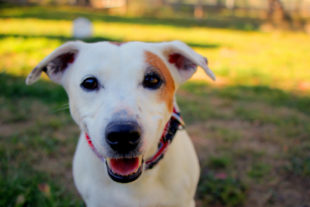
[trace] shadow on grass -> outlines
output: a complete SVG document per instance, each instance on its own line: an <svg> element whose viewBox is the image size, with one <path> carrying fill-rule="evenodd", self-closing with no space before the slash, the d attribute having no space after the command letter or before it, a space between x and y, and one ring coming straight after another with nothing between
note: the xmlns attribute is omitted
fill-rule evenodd
<svg viewBox="0 0 310 207"><path fill-rule="evenodd" d="M79 207L84 207L83 202L71 193L66 191L63 186L44 173L36 171L32 169L31 165L22 164L15 168L11 166L9 167L4 165L9 165L8 160L0 159L1 166L0 181L0 193L2 198L0 198L0 206L40 206L49 207L56 206ZM0 156L5 158L7 155ZM0 154L2 153L0 150Z"/></svg>
<svg viewBox="0 0 310 207"><path fill-rule="evenodd" d="M27 87L25 83L25 78L23 77L14 76L3 73L0 73L0 89L1 93L0 97L8 99L13 99L26 98L37 99L47 104L56 104L63 103L67 102L67 96L63 88L53 83L41 80L31 86Z"/></svg>
<svg viewBox="0 0 310 207"><path fill-rule="evenodd" d="M25 39L40 38L44 38L54 40L59 40L63 42L69 41L76 40L75 38L63 35L37 35L19 34L0 34L0 39L9 38L21 38ZM122 40L118 39L111 39L113 38L95 36L95 37L85 39L85 40L82 41L89 42L107 41L114 41L118 42Z"/></svg>
<svg viewBox="0 0 310 207"><path fill-rule="evenodd" d="M61 35L37 35L17 34L0 34L0 39L9 38L13 37L14 38L21 38L25 39L34 38L44 38L54 40L59 40L63 42L75 40L78 40L72 37ZM85 39L82 41L89 42L107 41L116 42L123 42L123 40L121 39L112 38L108 37L95 36L95 37ZM199 48L207 48L212 49L217 48L221 45L217 44L206 44L208 43L202 44L203 43L184 42L187 44L192 47Z"/></svg>
<svg viewBox="0 0 310 207"><path fill-rule="evenodd" d="M310 96L303 96L295 94L290 93L282 90L259 85L255 86L248 86L240 85L232 86L217 88L213 88L209 86L205 83L199 82L189 82L184 85L180 88L188 92L201 97L217 96L217 97L235 102L250 102L255 103L262 102L270 105L274 107L284 107L297 110L305 114L310 115Z"/></svg>
<svg viewBox="0 0 310 207"><path fill-rule="evenodd" d="M70 8L68 7L64 8L52 7L42 7L32 6L16 7L6 7L5 9L14 10L10 13L0 12L0 18L33 18L51 20L72 20L78 17L82 16L88 18L93 21L101 21L111 23L139 24L142 25L163 25L177 27L202 27L221 28L225 28L248 31L253 31L259 29L259 25L262 23L261 20L241 17L231 16L221 16L215 12L210 12L207 19L199 20L192 18L178 18L174 17L168 18L146 17L147 16L139 17L111 16L104 13L104 10L98 10L86 8L78 8L74 7Z"/></svg>

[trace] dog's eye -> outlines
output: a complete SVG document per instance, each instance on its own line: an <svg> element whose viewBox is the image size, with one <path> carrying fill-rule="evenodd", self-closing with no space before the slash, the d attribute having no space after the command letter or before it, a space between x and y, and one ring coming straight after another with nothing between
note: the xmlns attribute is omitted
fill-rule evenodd
<svg viewBox="0 0 310 207"><path fill-rule="evenodd" d="M162 84L163 81L161 80L160 76L156 73L148 73L150 74L146 74L145 76L142 84L144 88L154 89L158 89Z"/></svg>
<svg viewBox="0 0 310 207"><path fill-rule="evenodd" d="M95 90L99 88L98 80L97 79L93 77L88 77L90 78L86 78L81 84L81 87L88 90Z"/></svg>

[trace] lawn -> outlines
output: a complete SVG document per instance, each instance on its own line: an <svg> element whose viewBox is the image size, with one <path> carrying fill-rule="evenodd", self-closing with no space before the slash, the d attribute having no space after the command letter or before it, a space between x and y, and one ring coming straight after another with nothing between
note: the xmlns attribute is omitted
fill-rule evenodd
<svg viewBox="0 0 310 207"><path fill-rule="evenodd" d="M34 85L27 87L24 83L24 78L35 66L41 60L58 46L66 41L71 40L71 23L74 18L81 15L86 16L94 22L94 37L86 41L108 40L113 41L165 41L177 39L186 42L198 52L208 57L211 67L218 78L216 82L210 82L200 70L190 82L181 87L178 93L178 100L189 131L199 155L202 171L196 198L199 207L214 206L247 206L251 207L268 206L276 207L291 206L310 206L310 72L309 68L310 48L310 37L302 33L277 31L268 33L259 31L257 24L250 27L247 21L230 22L228 17L222 20L231 29L225 29L222 24L217 25L214 19L199 21L191 19L154 18L110 16L100 11L80 8L4 7L0 9L0 114L0 206L84 206L75 190L71 173L71 163L79 131L69 115L66 94L60 87L48 81L46 77Z"/></svg>

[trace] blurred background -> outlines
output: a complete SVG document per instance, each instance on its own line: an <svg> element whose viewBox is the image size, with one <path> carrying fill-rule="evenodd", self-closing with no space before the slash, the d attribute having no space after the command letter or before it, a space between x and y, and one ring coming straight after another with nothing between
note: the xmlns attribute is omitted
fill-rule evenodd
<svg viewBox="0 0 310 207"><path fill-rule="evenodd" d="M62 88L50 82L46 76L32 86L26 86L24 82L26 75L46 56L64 42L83 37L86 42L103 41L158 41L181 40L209 59L209 65L217 76L217 82L209 81L200 69L188 83L179 89L177 96L189 132L198 152L201 165L201 177L196 196L197 207L267 207L310 207L310 0L94 0L14 0L0 2L0 188L0 206L84 206L75 189L72 178L71 163L79 132L78 128L70 118L66 94ZM88 27L90 32L81 36L73 27L74 19L77 31ZM77 21L78 17L88 18Z"/></svg>

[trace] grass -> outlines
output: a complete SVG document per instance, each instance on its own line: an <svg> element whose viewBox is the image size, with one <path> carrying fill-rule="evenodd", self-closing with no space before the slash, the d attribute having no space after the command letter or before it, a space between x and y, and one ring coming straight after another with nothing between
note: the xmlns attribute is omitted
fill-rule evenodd
<svg viewBox="0 0 310 207"><path fill-rule="evenodd" d="M64 188L56 185L54 183L46 174L40 172L28 170L32 168L29 166L19 166L18 168L2 169L0 180L0 186L2 186L0 193L4 198L0 199L0 206L6 206L10 207L17 206L19 207L24 206L45 206L49 207L56 206L83 206L81 201L74 199L73 195L69 193L66 193ZM3 161L0 163L3 164Z"/></svg>
<svg viewBox="0 0 310 207"><path fill-rule="evenodd" d="M185 21L180 19L183 26L170 20L158 18L118 17L113 17L94 11L71 9L60 9L56 10L41 8L9 8L1 9L0 48L2 61L0 65L0 69L13 73L26 75L41 59L62 43L71 39L71 20L79 15L87 16L94 21L94 37L88 41L104 40L125 41L137 40L142 41L164 41L178 39L183 41L194 47L198 51L209 58L211 67L220 78L217 84L265 85L288 90L309 90L310 73L307 69L310 43L306 34L300 33L283 32L271 33L203 27L202 23L192 20ZM201 22L213 21L210 19ZM199 73L197 78L202 78Z"/></svg>
<svg viewBox="0 0 310 207"><path fill-rule="evenodd" d="M234 207L240 206L244 203L246 195L246 188L240 180L229 177L218 177L210 173L202 180L201 179L200 185L198 189L199 194L200 194L203 201L203 205L223 206Z"/></svg>
<svg viewBox="0 0 310 207"><path fill-rule="evenodd" d="M246 22L239 18L231 30L216 24L215 17L206 20L155 18L110 16L99 11L77 8L7 7L0 8L0 92L0 206L82 206L82 201L77 195L72 179L71 170L71 163L79 131L71 119L68 109L66 94L61 87L44 79L29 87L24 86L24 78L38 62L65 41L71 40L71 20L80 15L86 16L93 20L95 36L87 41L107 40L112 41L164 41L176 39L184 41L200 53L208 57L212 68L218 78L217 82L207 82L200 70L190 82L182 86L178 93L178 100L189 132L197 149L201 165L201 180L197 194L197 203L199 207L212 206L310 206L309 186L310 130L310 81L310 70L308 70L308 60L310 56L308 36L302 33L282 32L268 33L260 32L256 23L252 30L244 30Z"/></svg>

